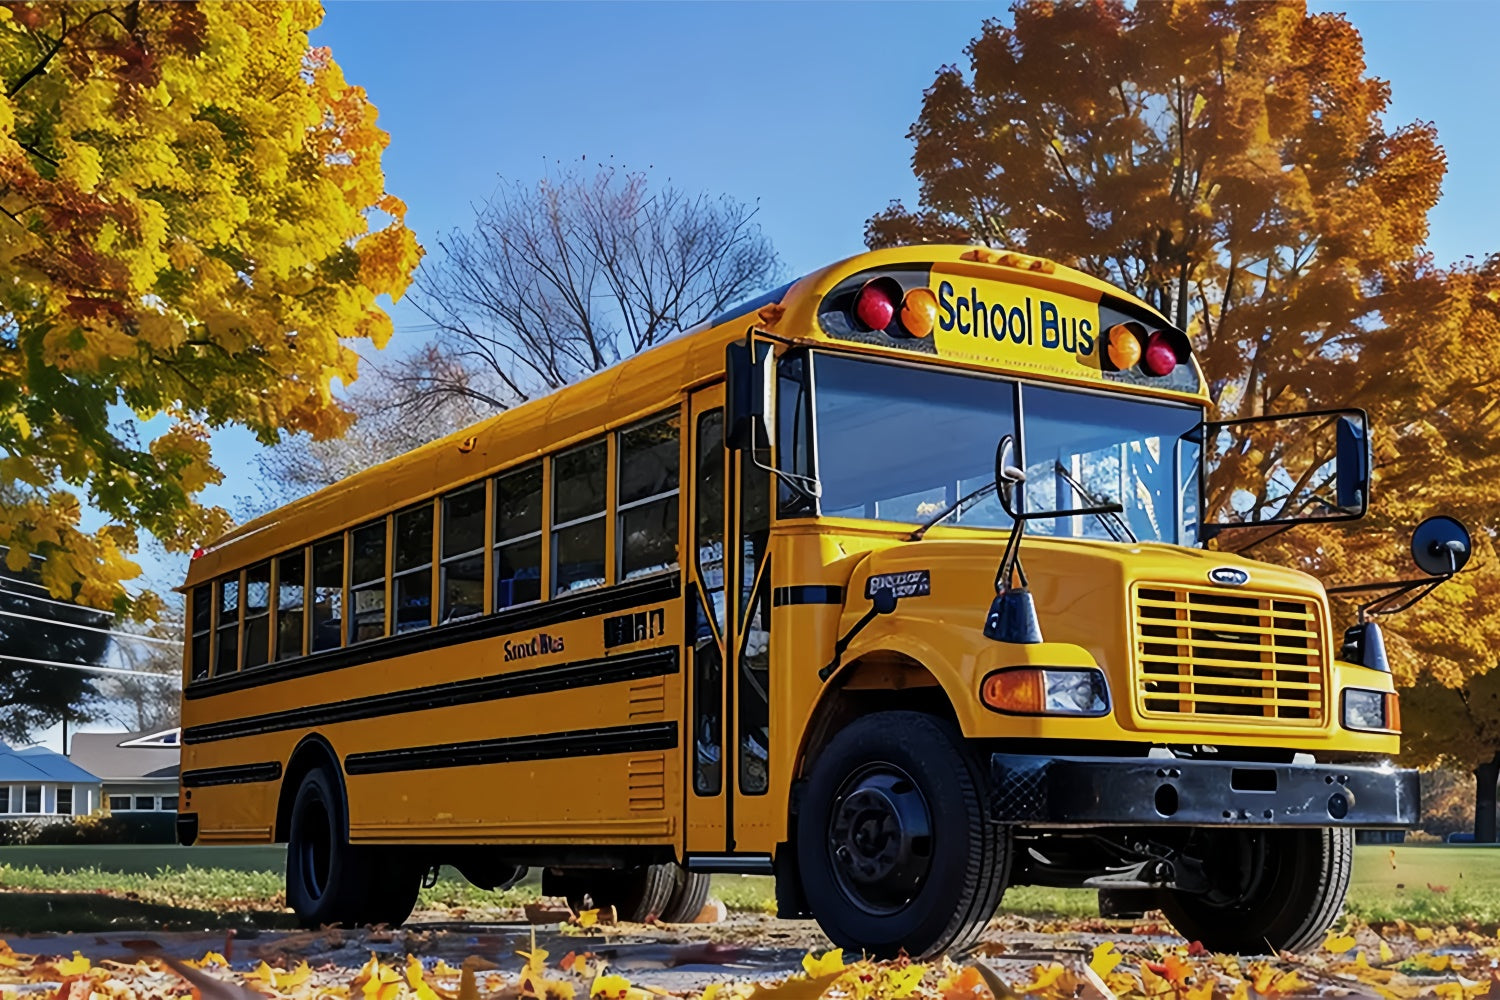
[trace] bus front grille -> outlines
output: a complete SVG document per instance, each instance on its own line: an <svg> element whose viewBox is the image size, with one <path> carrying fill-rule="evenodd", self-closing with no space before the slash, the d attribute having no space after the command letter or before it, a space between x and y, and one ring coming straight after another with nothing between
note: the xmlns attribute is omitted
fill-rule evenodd
<svg viewBox="0 0 1500 1000"><path fill-rule="evenodd" d="M1244 722L1255 720L1309 726L1322 724L1326 705L1325 671L1318 603L1308 599L1181 586L1140 585L1136 588L1134 608L1134 642L1137 708L1142 716L1159 718L1208 717Z"/></svg>

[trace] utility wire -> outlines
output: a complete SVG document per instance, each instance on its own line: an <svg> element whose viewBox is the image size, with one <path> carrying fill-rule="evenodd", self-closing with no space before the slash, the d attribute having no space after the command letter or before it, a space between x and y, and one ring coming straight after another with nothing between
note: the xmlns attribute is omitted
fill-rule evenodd
<svg viewBox="0 0 1500 1000"><path fill-rule="evenodd" d="M96 673L168 680L179 682L181 678L177 673L158 673L122 668L117 668L68 663L0 654L0 662L9 661L47 667L68 669Z"/></svg>
<svg viewBox="0 0 1500 1000"><path fill-rule="evenodd" d="M109 636L178 647L182 645L181 640L158 637L54 620L10 611L0 610L0 616L38 622L51 626L59 626L104 634Z"/></svg>
<svg viewBox="0 0 1500 1000"><path fill-rule="evenodd" d="M7 583L16 581L0 580L0 596L12 596L22 600L39 602L112 618L118 617L116 613L71 602L60 601L50 598L37 597L26 594L13 593L7 594ZM182 629L182 623L167 621L157 622L160 627Z"/></svg>

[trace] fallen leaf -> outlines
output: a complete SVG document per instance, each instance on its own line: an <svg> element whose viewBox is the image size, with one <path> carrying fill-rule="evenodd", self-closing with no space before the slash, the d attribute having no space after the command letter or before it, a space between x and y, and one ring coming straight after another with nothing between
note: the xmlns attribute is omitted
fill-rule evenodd
<svg viewBox="0 0 1500 1000"><path fill-rule="evenodd" d="M817 1000L844 974L842 970L814 978L792 978L773 986L758 985L750 995L749 1000L804 1000Z"/></svg>
<svg viewBox="0 0 1500 1000"><path fill-rule="evenodd" d="M810 952L802 958L802 966L809 978L815 978L833 973L842 972L845 968L842 949L833 949L816 958Z"/></svg>

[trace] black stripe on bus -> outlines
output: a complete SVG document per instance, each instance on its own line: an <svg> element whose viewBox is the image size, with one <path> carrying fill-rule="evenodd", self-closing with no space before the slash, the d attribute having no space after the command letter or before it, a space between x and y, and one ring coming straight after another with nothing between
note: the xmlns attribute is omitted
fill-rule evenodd
<svg viewBox="0 0 1500 1000"><path fill-rule="evenodd" d="M681 591L680 576L672 575L633 581L604 589L558 597L542 603L364 642L346 647L322 651L229 674L191 681L184 690L184 698L192 700L238 691L264 684L334 671L358 665L569 622L678 597Z"/></svg>
<svg viewBox="0 0 1500 1000"><path fill-rule="evenodd" d="M277 781L282 775L282 766L278 761L236 765L190 770L181 773L181 783L184 787L192 788Z"/></svg>
<svg viewBox="0 0 1500 1000"><path fill-rule="evenodd" d="M678 671L678 648L668 647L587 660L581 660L523 670L408 689L237 719L185 727L181 737L185 745L291 730L304 729L399 714L674 674Z"/></svg>
<svg viewBox="0 0 1500 1000"><path fill-rule="evenodd" d="M677 723L672 721L444 744L351 754L345 758L345 770L348 776L577 757L673 749L678 744Z"/></svg>
<svg viewBox="0 0 1500 1000"><path fill-rule="evenodd" d="M844 600L844 589L840 586L812 585L793 585L775 588L773 592L773 605L778 606L815 604L830 605L841 605Z"/></svg>

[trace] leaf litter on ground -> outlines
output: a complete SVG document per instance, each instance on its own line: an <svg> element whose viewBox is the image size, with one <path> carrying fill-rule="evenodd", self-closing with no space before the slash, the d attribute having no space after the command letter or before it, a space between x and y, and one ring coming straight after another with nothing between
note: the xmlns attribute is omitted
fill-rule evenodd
<svg viewBox="0 0 1500 1000"><path fill-rule="evenodd" d="M556 960L534 941L516 955L525 962L516 973L502 971L491 961L474 954L457 967L411 954L383 955L369 950L357 967L320 957L315 965L282 946L243 971L233 969L223 953L210 951L192 962L166 957L94 961L78 950L69 955L29 955L0 940L0 1000L46 997L50 1000L384 1000L974 1000L1279 1000L1292 997L1363 996L1402 1000L1500 1000L1500 936L1473 930L1394 923L1377 928L1353 921L1328 936L1316 954L1242 957L1214 954L1193 943L1150 943L1130 934L1077 948L1077 935L1050 954L1031 943L1011 951L1002 937L987 939L965 959L876 961L835 950L807 952L799 972L760 979L726 968L724 978L687 989L670 989L633 979L610 967L609 955L574 950Z"/></svg>

